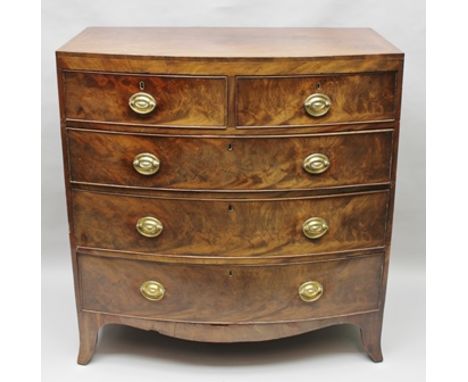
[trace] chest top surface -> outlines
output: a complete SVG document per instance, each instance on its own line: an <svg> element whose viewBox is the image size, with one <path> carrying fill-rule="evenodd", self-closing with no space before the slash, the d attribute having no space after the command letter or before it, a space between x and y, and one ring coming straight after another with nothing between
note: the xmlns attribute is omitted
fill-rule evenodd
<svg viewBox="0 0 468 382"><path fill-rule="evenodd" d="M370 28L261 28L175 27L89 27L58 50L59 53L69 53L90 55L99 54L126 56L209 58L291 58L382 55L402 55L402 52Z"/></svg>

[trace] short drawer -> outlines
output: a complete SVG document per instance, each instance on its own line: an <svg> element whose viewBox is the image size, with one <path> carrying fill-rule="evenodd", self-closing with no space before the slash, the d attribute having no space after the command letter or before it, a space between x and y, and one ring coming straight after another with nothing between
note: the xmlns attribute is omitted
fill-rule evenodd
<svg viewBox="0 0 468 382"><path fill-rule="evenodd" d="M75 190L73 196L74 232L78 246L173 255L214 256L288 256L381 247L385 242L385 224L387 217L388 191L369 192L349 195L303 198L269 199L177 199L141 197ZM314 238L306 237L306 233Z"/></svg>
<svg viewBox="0 0 468 382"><path fill-rule="evenodd" d="M66 119L94 122L102 122L168 126L221 127L226 124L226 79L222 77L157 76L143 75L109 74L74 72L64 72L64 110Z"/></svg>
<svg viewBox="0 0 468 382"><path fill-rule="evenodd" d="M79 255L78 262L81 290L81 309L163 320L220 323L298 321L374 310L378 309L380 288L382 277L383 255L377 255L316 263L281 265L185 265Z"/></svg>
<svg viewBox="0 0 468 382"><path fill-rule="evenodd" d="M227 138L148 136L69 130L67 135L70 160L71 180L76 182L161 189L214 190L278 190L309 189L381 183L390 182L393 131L314 136Z"/></svg>
<svg viewBox="0 0 468 382"><path fill-rule="evenodd" d="M269 77L239 77L237 81L237 125L242 126L287 126L379 121L395 119L395 88L396 84L394 72L382 72L380 73L368 73L340 75Z"/></svg>

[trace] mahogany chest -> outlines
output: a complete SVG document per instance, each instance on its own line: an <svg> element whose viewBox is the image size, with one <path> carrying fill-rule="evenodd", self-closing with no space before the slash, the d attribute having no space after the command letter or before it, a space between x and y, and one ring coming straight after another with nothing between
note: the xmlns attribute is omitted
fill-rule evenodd
<svg viewBox="0 0 468 382"><path fill-rule="evenodd" d="M106 324L124 324L183 339L211 342L249 342L286 337L337 324L355 324L361 331L363 347L373 361L382 361L380 342L392 227L403 65L403 53L370 29L287 28L88 28L56 52L64 165L80 343L78 363L88 364L94 352L99 329Z"/></svg>

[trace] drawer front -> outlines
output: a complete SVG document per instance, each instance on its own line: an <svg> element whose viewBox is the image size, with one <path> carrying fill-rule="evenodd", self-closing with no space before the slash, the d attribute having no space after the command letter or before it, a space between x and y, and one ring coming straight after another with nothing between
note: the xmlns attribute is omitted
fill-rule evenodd
<svg viewBox="0 0 468 382"><path fill-rule="evenodd" d="M166 320L221 323L250 322L270 322L304 320L373 310L378 308L383 262L383 255L377 255L316 263L262 266L238 265L181 265L83 255L78 256L81 290L81 304L83 309ZM322 292L308 297L319 299L306 302L299 296L299 286L311 280L322 287ZM148 281L157 281L159 290L149 294L143 284ZM160 299L150 301L146 297Z"/></svg>
<svg viewBox="0 0 468 382"><path fill-rule="evenodd" d="M77 245L87 247L134 251L173 255L244 256L266 255L271 256L287 256L380 247L384 245L386 216L389 191L383 191L341 196L294 199L228 200L165 199L138 197L83 191L73 191L73 212ZM313 216L324 220L315 220L306 226L308 232L324 234L312 240L304 235L304 223ZM148 237L143 234L160 234L155 237ZM138 221L140 233L136 228Z"/></svg>
<svg viewBox="0 0 468 382"><path fill-rule="evenodd" d="M393 131L301 137L273 138L214 138L154 137L123 134L98 133L68 130L68 143L71 167L71 180L79 182L163 189L220 190L279 190L306 189L389 182ZM152 154L159 162L149 174L139 167L141 154ZM308 163L307 158L314 158L323 172L309 173L304 169L304 163Z"/></svg>
<svg viewBox="0 0 468 382"><path fill-rule="evenodd" d="M226 81L224 77L188 77L166 76L130 75L104 74L73 72L64 72L65 104L65 115L67 119L77 120L152 125L174 125L200 127L220 127L225 125L226 113ZM154 110L150 111L145 107L147 98L133 97L135 111L130 107L129 102L132 96L142 92L146 93L153 97L156 105Z"/></svg>
<svg viewBox="0 0 468 382"><path fill-rule="evenodd" d="M271 126L294 125L307 125L388 120L395 118L395 88L396 84L394 71L382 73L366 73L351 75L290 77L249 77L239 78L237 84L237 122L239 126ZM329 103L326 108L322 103L326 98L310 98L312 103L317 102L316 106L325 108L317 110L323 112L329 107L328 111L322 116L312 116L306 112L304 104L308 97L314 94L327 95Z"/></svg>

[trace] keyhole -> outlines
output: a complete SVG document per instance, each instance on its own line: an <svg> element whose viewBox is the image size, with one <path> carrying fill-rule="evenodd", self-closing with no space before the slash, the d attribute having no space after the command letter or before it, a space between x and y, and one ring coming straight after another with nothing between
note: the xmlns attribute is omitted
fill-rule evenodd
<svg viewBox="0 0 468 382"><path fill-rule="evenodd" d="M233 145L232 144L228 144L227 149L228 151L232 151L233 149Z"/></svg>
<svg viewBox="0 0 468 382"><path fill-rule="evenodd" d="M234 210L232 205L228 205L228 211L231 212Z"/></svg>
<svg viewBox="0 0 468 382"><path fill-rule="evenodd" d="M317 83L316 86L317 89L320 89L320 85L321 87L320 83Z"/></svg>
<svg viewBox="0 0 468 382"><path fill-rule="evenodd" d="M144 90L145 86L145 85L144 81L140 81L139 84L139 86L140 90Z"/></svg>
<svg viewBox="0 0 468 382"><path fill-rule="evenodd" d="M230 270L229 269L228 276L231 277L233 276L233 272Z"/></svg>

